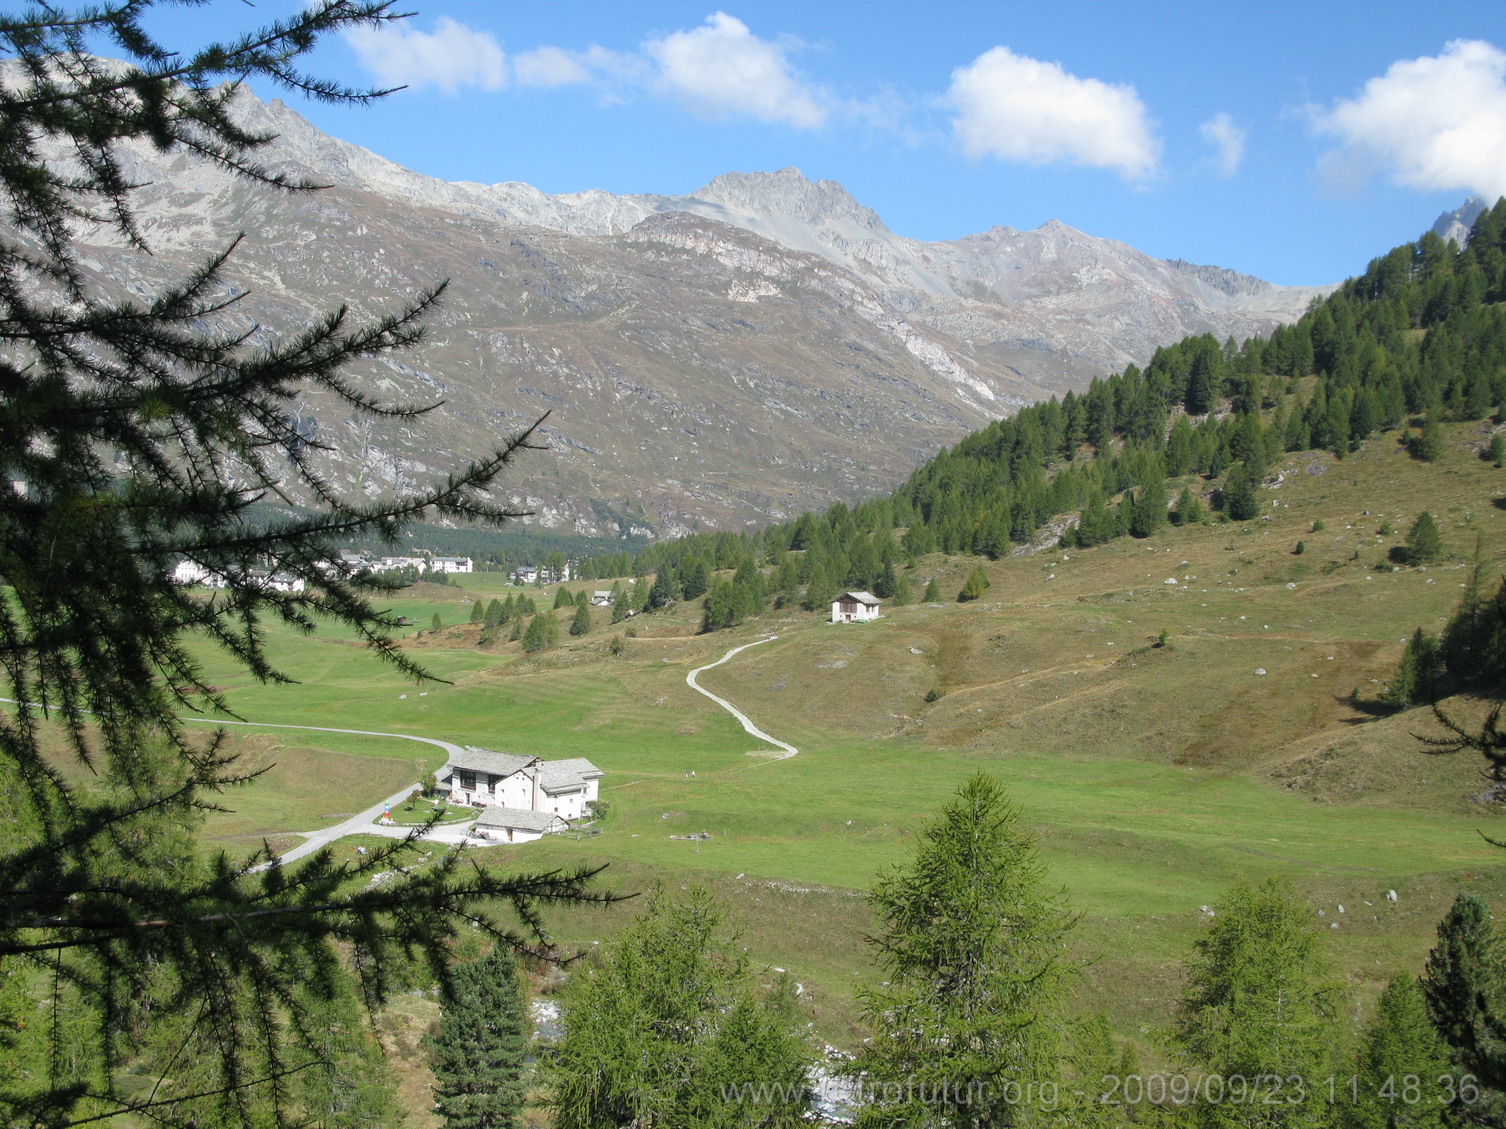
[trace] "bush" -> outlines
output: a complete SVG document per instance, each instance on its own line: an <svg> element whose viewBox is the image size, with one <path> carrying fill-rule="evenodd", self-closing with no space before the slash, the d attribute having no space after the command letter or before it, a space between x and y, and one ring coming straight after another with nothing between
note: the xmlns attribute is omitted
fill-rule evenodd
<svg viewBox="0 0 1506 1129"><path fill-rule="evenodd" d="M942 699L945 695L945 691L938 687L934 687L925 694L924 699L925 703L933 703Z"/></svg>
<svg viewBox="0 0 1506 1129"><path fill-rule="evenodd" d="M1293 555L1301 555L1306 552L1305 540L1298 540L1293 549Z"/></svg>

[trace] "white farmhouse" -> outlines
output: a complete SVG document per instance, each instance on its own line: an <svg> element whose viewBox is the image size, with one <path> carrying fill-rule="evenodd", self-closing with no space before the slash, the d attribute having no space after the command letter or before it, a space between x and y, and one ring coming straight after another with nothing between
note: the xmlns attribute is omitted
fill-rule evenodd
<svg viewBox="0 0 1506 1129"><path fill-rule="evenodd" d="M438 777L438 789L449 796L450 802L482 808L477 827L510 842L525 841L568 828L570 823L588 816L587 806L598 798L598 782L605 774L584 757L545 761L538 757L467 746L460 755L453 755Z"/></svg>
<svg viewBox="0 0 1506 1129"><path fill-rule="evenodd" d="M831 604L831 620L832 624L870 621L880 617L880 603L877 597L865 591L851 591L840 594Z"/></svg>
<svg viewBox="0 0 1506 1129"><path fill-rule="evenodd" d="M590 600L591 606L610 606L612 603L612 594L610 590L594 590Z"/></svg>
<svg viewBox="0 0 1506 1129"><path fill-rule="evenodd" d="M468 574L474 572L473 559L468 557L435 557L430 563L430 570L435 573L458 574Z"/></svg>
<svg viewBox="0 0 1506 1129"><path fill-rule="evenodd" d="M171 575L172 581L176 584L186 586L194 586L205 585L210 579L210 571L204 566L188 557L177 562Z"/></svg>

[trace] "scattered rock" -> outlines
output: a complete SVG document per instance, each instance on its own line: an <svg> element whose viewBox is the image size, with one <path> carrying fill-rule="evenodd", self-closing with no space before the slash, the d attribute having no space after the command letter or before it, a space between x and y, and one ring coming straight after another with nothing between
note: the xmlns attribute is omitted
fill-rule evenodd
<svg viewBox="0 0 1506 1129"><path fill-rule="evenodd" d="M1256 676L1264 676L1268 673L1265 668L1257 668L1254 672Z"/></svg>
<svg viewBox="0 0 1506 1129"><path fill-rule="evenodd" d="M1396 890L1392 889L1387 891L1386 898L1389 901L1394 902L1398 901L1398 895Z"/></svg>

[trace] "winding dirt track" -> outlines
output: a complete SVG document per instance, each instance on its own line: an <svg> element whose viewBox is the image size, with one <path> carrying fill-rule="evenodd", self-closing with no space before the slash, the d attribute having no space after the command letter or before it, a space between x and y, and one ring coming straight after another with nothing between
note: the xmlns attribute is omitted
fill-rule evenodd
<svg viewBox="0 0 1506 1129"><path fill-rule="evenodd" d="M768 734L754 724L749 717L730 702L699 685L696 677L705 671L725 663L737 654L751 647L776 640L778 635L771 635L766 638L733 648L719 659L689 672L686 677L687 684L693 689L711 699L734 716L749 734L782 750L780 754L770 758L776 760L789 758L799 754L797 748Z"/></svg>

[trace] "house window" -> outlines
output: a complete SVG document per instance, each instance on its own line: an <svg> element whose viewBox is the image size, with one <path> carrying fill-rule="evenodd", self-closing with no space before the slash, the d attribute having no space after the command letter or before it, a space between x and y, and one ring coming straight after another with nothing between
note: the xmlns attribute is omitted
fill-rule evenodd
<svg viewBox="0 0 1506 1129"><path fill-rule="evenodd" d="M474 771L464 770L460 770L458 773L460 789L471 791L475 790L476 786L476 776Z"/></svg>

